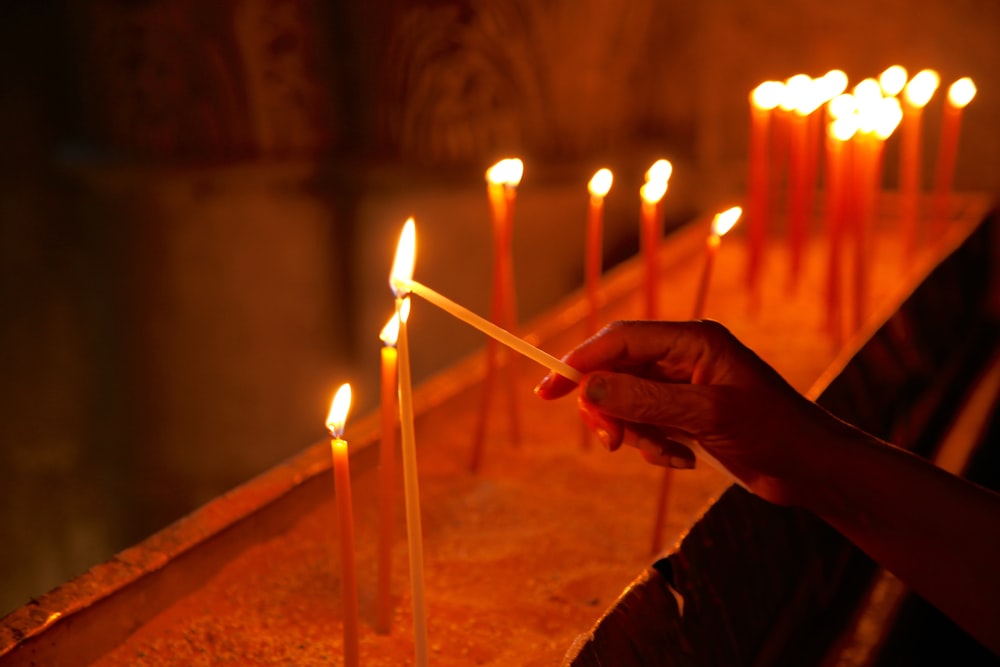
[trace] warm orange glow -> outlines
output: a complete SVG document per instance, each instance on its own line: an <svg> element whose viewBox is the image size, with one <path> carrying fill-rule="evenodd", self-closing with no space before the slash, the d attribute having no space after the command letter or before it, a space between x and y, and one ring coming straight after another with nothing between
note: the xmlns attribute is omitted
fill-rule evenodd
<svg viewBox="0 0 1000 667"><path fill-rule="evenodd" d="M412 280L415 262L415 222L411 216L406 222L401 233L389 279L390 287L396 296L402 296L407 292L406 283Z"/></svg>
<svg viewBox="0 0 1000 667"><path fill-rule="evenodd" d="M647 181L664 181L664 189L672 174L672 165L667 159L659 159L652 164L646 172L645 177Z"/></svg>
<svg viewBox="0 0 1000 667"><path fill-rule="evenodd" d="M849 94L842 94L833 98L828 105L828 112L831 118L838 119L843 117L856 115L857 109L857 103L853 95Z"/></svg>
<svg viewBox="0 0 1000 667"><path fill-rule="evenodd" d="M879 77L878 82L884 95L891 96L896 96L900 94L907 82L908 74L906 69L899 65L893 65L882 72Z"/></svg>
<svg viewBox="0 0 1000 667"><path fill-rule="evenodd" d="M591 196L601 198L605 197L608 193L612 185L613 179L613 175L610 169L606 168L601 168L593 175L588 184L588 190Z"/></svg>
<svg viewBox="0 0 1000 667"><path fill-rule="evenodd" d="M395 347L397 343L400 327L400 321L405 322L407 321L410 309L410 300L408 296L402 302L398 316L395 312L387 322L380 332L379 337L384 345L390 347Z"/></svg>
<svg viewBox="0 0 1000 667"><path fill-rule="evenodd" d="M785 84L778 81L765 81L757 86L751 93L750 98L751 103L757 108L763 110L772 110L777 107L783 97Z"/></svg>
<svg viewBox="0 0 1000 667"><path fill-rule="evenodd" d="M964 77L953 82L949 88L948 95L948 101L950 105L956 108L963 108L972 100L977 91L976 86L970 77Z"/></svg>
<svg viewBox="0 0 1000 667"><path fill-rule="evenodd" d="M494 184L516 187L521 181L523 174L523 162L518 158L507 158L499 161L487 170L486 175L487 181Z"/></svg>
<svg viewBox="0 0 1000 667"><path fill-rule="evenodd" d="M888 138L896 129L902 120L903 114L900 102L897 97L888 97L882 99L877 110L874 131L878 138L884 140Z"/></svg>
<svg viewBox="0 0 1000 667"><path fill-rule="evenodd" d="M644 202L648 204L655 204L660 201L665 194L667 189L667 180L663 179L659 180L651 180L646 182L640 189L640 195Z"/></svg>
<svg viewBox="0 0 1000 667"><path fill-rule="evenodd" d="M779 103L779 107L785 111L791 111L797 108L801 97L806 94L811 84L811 78L804 74L798 74L789 78L786 82L784 87L782 99Z"/></svg>
<svg viewBox="0 0 1000 667"><path fill-rule="evenodd" d="M940 82L940 76L933 70L926 69L919 72L909 81L904 89L904 100L910 105L917 108L922 108L928 103L936 90Z"/></svg>
<svg viewBox="0 0 1000 667"><path fill-rule="evenodd" d="M858 129L858 121L857 116L850 114L838 118L829 124L827 131L830 136L840 141L848 141L854 136Z"/></svg>
<svg viewBox="0 0 1000 667"><path fill-rule="evenodd" d="M881 88L876 80L872 78L868 78L859 83L854 90L854 96L856 101L860 132L869 133L874 132L878 122L880 105L883 98Z"/></svg>
<svg viewBox="0 0 1000 667"><path fill-rule="evenodd" d="M831 100L845 92L848 84L848 76L841 70L835 69L828 72L819 79L823 93L822 95L824 102Z"/></svg>
<svg viewBox="0 0 1000 667"><path fill-rule="evenodd" d="M343 436L344 429L351 402L351 388L349 383L344 383L337 391L332 401L326 424L328 430L333 437L339 439Z"/></svg>
<svg viewBox="0 0 1000 667"><path fill-rule="evenodd" d="M742 208L738 206L726 210L718 214L714 218L712 228L712 233L718 237L724 236L736 223L739 219L742 213Z"/></svg>

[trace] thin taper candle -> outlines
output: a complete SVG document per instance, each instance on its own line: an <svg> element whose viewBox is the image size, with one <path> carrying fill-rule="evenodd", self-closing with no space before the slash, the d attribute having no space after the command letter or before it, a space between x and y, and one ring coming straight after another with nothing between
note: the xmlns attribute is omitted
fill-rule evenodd
<svg viewBox="0 0 1000 667"><path fill-rule="evenodd" d="M344 384L338 390L333 400L327 422L327 426L331 436L331 448L335 487L335 496L338 518L338 542L340 554L341 591L343 609L343 645L345 667L357 667L359 663L359 648L358 589L355 562L355 547L349 457L347 442L342 438L345 423L351 400L350 384Z"/></svg>
<svg viewBox="0 0 1000 667"><path fill-rule="evenodd" d="M415 654L415 664L419 667L428 667L427 629L419 487L415 443L414 420L407 326L406 321L401 317L404 299L401 295L396 297L396 311L401 320L397 345L398 355L398 394L400 414L401 448L403 464L405 509L408 539Z"/></svg>
<svg viewBox="0 0 1000 667"><path fill-rule="evenodd" d="M582 380L582 374L567 364L458 304L419 282L397 278L394 283L399 290L417 295L515 351L549 369L577 383Z"/></svg>
<svg viewBox="0 0 1000 667"><path fill-rule="evenodd" d="M397 399L397 378L398 356L396 347L399 329L399 318L394 314L380 333L381 342L381 427L379 447L379 471L380 489L379 498L378 579L375 630L381 634L390 634L392 621L392 551L396 477L395 449L396 445ZM408 304L408 300L404 305L404 317Z"/></svg>

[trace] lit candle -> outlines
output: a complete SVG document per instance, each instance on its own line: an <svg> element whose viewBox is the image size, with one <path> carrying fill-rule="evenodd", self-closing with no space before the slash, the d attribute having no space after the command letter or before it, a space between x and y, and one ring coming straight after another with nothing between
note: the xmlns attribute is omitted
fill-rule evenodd
<svg viewBox="0 0 1000 667"><path fill-rule="evenodd" d="M512 230L513 212L516 200L516 189L523 176L523 162L517 158L508 158L499 161L487 170L486 179L493 220L494 250L494 259L491 308L491 318L494 323L515 330L517 325L516 302L512 257ZM499 363L499 350L494 341L490 340L487 345L487 367L480 413L474 438L474 452L481 451L492 406L493 389ZM520 421L516 394L517 372L515 362L506 364L506 384L512 441L517 444L520 440ZM474 454L472 470L478 469L478 454Z"/></svg>
<svg viewBox="0 0 1000 667"><path fill-rule="evenodd" d="M415 652L415 664L419 667L427 667L428 660L426 608L424 583L422 534L416 452L407 324L405 312L406 293L397 286L397 279L405 279L412 275L415 259L415 225L411 217L405 224L401 234L390 275L390 285L396 298L396 312L399 323L397 346L398 352L398 394L400 417L401 445L403 464L405 511L407 528Z"/></svg>
<svg viewBox="0 0 1000 667"><path fill-rule="evenodd" d="M640 189L641 211L640 244L644 262L646 276L644 298L644 312L646 319L656 319L657 311L658 252L661 229L660 202L667 190L669 177L662 177L662 173L651 169L647 174L647 181Z"/></svg>
<svg viewBox="0 0 1000 667"><path fill-rule="evenodd" d="M806 228L805 213L807 180L808 120L807 107L811 101L812 79L803 73L789 78L786 84L786 96L784 102L786 106L791 105L788 113L789 145L788 213L789 245L789 262L788 285L789 289L795 289L799 281Z"/></svg>
<svg viewBox="0 0 1000 667"><path fill-rule="evenodd" d="M934 216L939 226L947 220L949 211L950 198L957 156L961 121L963 110L976 94L976 87L971 78L963 77L950 85L948 92L942 120L942 127L935 174L934 207Z"/></svg>
<svg viewBox="0 0 1000 667"><path fill-rule="evenodd" d="M841 307L842 298L841 285L841 270L843 235L849 209L848 190L847 185L850 175L851 141L857 129L857 118L852 114L840 116L829 124L826 141L827 171L825 213L828 242L828 263L826 311L826 327L839 347L842 331Z"/></svg>
<svg viewBox="0 0 1000 667"><path fill-rule="evenodd" d="M741 207L733 207L716 215L713 220L711 231L706 243L706 254L702 272L697 291L692 318L698 320L704 316L710 279L721 239L737 222L742 212ZM663 528L666 519L671 473L671 468L663 468L660 487L658 495L651 543L653 555L658 553L662 547L662 540Z"/></svg>
<svg viewBox="0 0 1000 667"><path fill-rule="evenodd" d="M748 203L749 225L749 250L747 268L747 286L751 294L751 301L756 303L759 293L759 277L763 262L768 224L769 172L769 140L771 117L783 94L784 83L776 81L768 81L757 86L750 94L751 120L749 156Z"/></svg>
<svg viewBox="0 0 1000 667"><path fill-rule="evenodd" d="M359 666L358 611L358 594L354 547L354 533L348 447L342 436L351 401L351 386L345 383L339 388L334 397L327 420L327 427L330 434L335 482L335 495L338 518L338 541L340 548L341 591L343 607L343 628L344 664L349 667Z"/></svg>
<svg viewBox="0 0 1000 667"><path fill-rule="evenodd" d="M412 279L412 263L407 271L394 269L390 280L394 293L405 296L410 293L417 295L456 318L477 329L509 348L551 370L577 383L582 380L582 374L564 362L548 354L520 338L440 294L432 289ZM414 250L405 250L406 245L415 248L415 226L411 218L404 227L397 253L405 252L413 257ZM401 326L401 338L405 328ZM407 266L400 263L401 268Z"/></svg>
<svg viewBox="0 0 1000 667"><path fill-rule="evenodd" d="M692 316L695 320L703 318L706 305L710 281L716 255L721 242L721 238L737 223L743 211L740 207L733 207L716 215L713 220L712 227L706 243L706 254L703 269L699 283Z"/></svg>
<svg viewBox="0 0 1000 667"><path fill-rule="evenodd" d="M598 326L599 299L598 294L600 284L602 255L602 231L604 199L612 186L613 174L608 168L600 168L587 183L590 196L588 210L586 238L585 285L588 305L588 334L596 333Z"/></svg>
<svg viewBox="0 0 1000 667"><path fill-rule="evenodd" d="M396 469L395 461L397 406L397 343L399 331L399 316L393 314L380 333L381 347L381 424L379 458L380 500L378 566L378 582L375 629L378 633L387 634L391 631L392 611L391 553L392 547L392 532L395 496L394 492ZM409 309L409 299L405 299L402 309L402 317L406 319Z"/></svg>
<svg viewBox="0 0 1000 667"><path fill-rule="evenodd" d="M894 97L899 95L902 91L907 82L908 76L907 70L903 67L899 65L893 65L882 72L878 78L878 82L884 96Z"/></svg>
<svg viewBox="0 0 1000 667"><path fill-rule="evenodd" d="M901 135L899 184L900 192L900 223L902 228L905 257L912 259L917 243L917 228L922 170L922 124L923 110L935 92L939 84L939 76L932 70L923 70L913 77L906 85L903 91L902 102L903 117Z"/></svg>

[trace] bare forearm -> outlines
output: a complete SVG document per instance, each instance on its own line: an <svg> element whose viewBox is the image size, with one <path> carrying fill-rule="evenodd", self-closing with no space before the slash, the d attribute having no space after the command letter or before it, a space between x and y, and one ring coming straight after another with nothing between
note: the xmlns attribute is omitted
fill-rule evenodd
<svg viewBox="0 0 1000 667"><path fill-rule="evenodd" d="M1000 495L956 477L915 456L858 432L837 435L827 451L837 453L824 463L823 487L813 486L814 492L802 491L801 499L806 504L863 550L996 653L1000 651Z"/></svg>

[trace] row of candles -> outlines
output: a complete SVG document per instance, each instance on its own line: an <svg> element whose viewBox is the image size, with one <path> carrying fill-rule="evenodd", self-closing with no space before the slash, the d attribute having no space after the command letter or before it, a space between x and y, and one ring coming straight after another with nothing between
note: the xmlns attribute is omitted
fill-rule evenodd
<svg viewBox="0 0 1000 667"><path fill-rule="evenodd" d="M847 75L836 69L816 79L800 73L783 82L767 80L750 93L751 125L748 189L749 249L746 280L755 304L759 297L761 273L776 184L787 174L787 212L789 260L788 285L794 291L800 280L804 252L821 162L825 162L825 227L830 242L826 295L827 327L838 337L841 331L841 263L846 239L853 239L853 327L863 322L870 262L869 233L883 178L884 143L900 128L899 190L899 220L905 259L912 260L917 246L923 152L923 113L940 85L940 76L934 70L922 70L911 78L903 66L893 65L878 76L860 81L849 94ZM939 231L949 211L963 108L975 97L976 89L972 79L963 76L949 86L944 105L931 202L931 216ZM825 149L825 161L819 158L820 148Z"/></svg>
<svg viewBox="0 0 1000 667"><path fill-rule="evenodd" d="M580 372L515 335L511 330L515 326L510 235L513 206L524 165L517 158L502 161L486 172L494 227L494 266L491 319L483 318L412 278L415 258L415 222L410 218L403 227L389 280L395 298L396 310L381 332L381 400L379 548L377 558L378 575L375 628L380 634L389 632L391 625L391 554L395 473L395 425L398 411L400 429L416 660L416 665L427 665L426 621L421 528L407 328L411 294L415 294L489 336L487 372L484 384L483 413L488 413L490 389L497 371L497 343L574 381L582 380ZM344 384L333 399L327 422L333 454L338 522L344 622L344 653L346 665L358 665L359 628L349 465L343 430L350 399L350 386ZM656 317L657 257L662 231L660 206L673 168L667 160L657 160L649 169L640 192L642 249L644 272L644 311L647 317ZM589 328L596 331L598 320L603 214L603 202L613 183L611 170L602 167L588 183L589 196L585 278ZM705 265L700 277L694 315L699 318L705 307L714 258L722 237L735 223L742 212L738 206L717 215L707 238ZM474 446L473 469L477 465L482 444L480 427ZM513 377L508 377L510 391L514 390Z"/></svg>
<svg viewBox="0 0 1000 667"><path fill-rule="evenodd" d="M790 285L794 286L801 272L803 247L817 174L818 129L826 124L826 216L830 239L829 317L832 325L839 307L839 256L843 233L851 228L857 242L855 281L856 317L860 317L865 288L863 243L881 181L883 144L899 124L903 124L900 183L902 219L909 249L915 242L915 222L919 189L921 113L938 86L938 75L926 69L908 81L905 70L897 66L884 71L880 78L861 81L848 96L846 76L836 70L817 80L799 74L785 82L764 82L752 92L750 171L748 202L750 224L747 284L753 294L759 284L771 200L772 135L788 140ZM428 662L422 538L407 325L411 294L415 294L488 335L487 364L481 413L473 445L472 470L479 468L486 422L499 369L499 344L579 383L581 373L517 336L511 236L516 191L523 174L523 163L515 158L500 161L486 172L487 189L493 226L494 258L489 321L412 279L416 246L414 220L404 224L389 280L395 300L395 312L382 331L382 368L378 574L375 631L388 634L391 626L391 554L395 473L395 423L399 416L416 665L424 667ZM331 437L339 532L345 666L359 664L359 629L349 465L343 426L350 403L350 385L343 385L334 398L327 424ZM644 276L643 314L648 320L658 317L658 250L662 235L662 203L673 168L667 160L659 160L650 167L640 191L640 250ZM594 333L599 325L603 204L614 180L610 169L602 168L589 180L584 272L588 332ZM976 92L968 78L955 82L949 90L935 181L935 214L945 214L957 147L960 112ZM715 258L722 238L740 218L742 210L737 206L715 215L708 237L691 317L703 317ZM658 497L652 544L654 553L660 551L670 473L665 467ZM512 362L505 364L513 440L519 437Z"/></svg>

